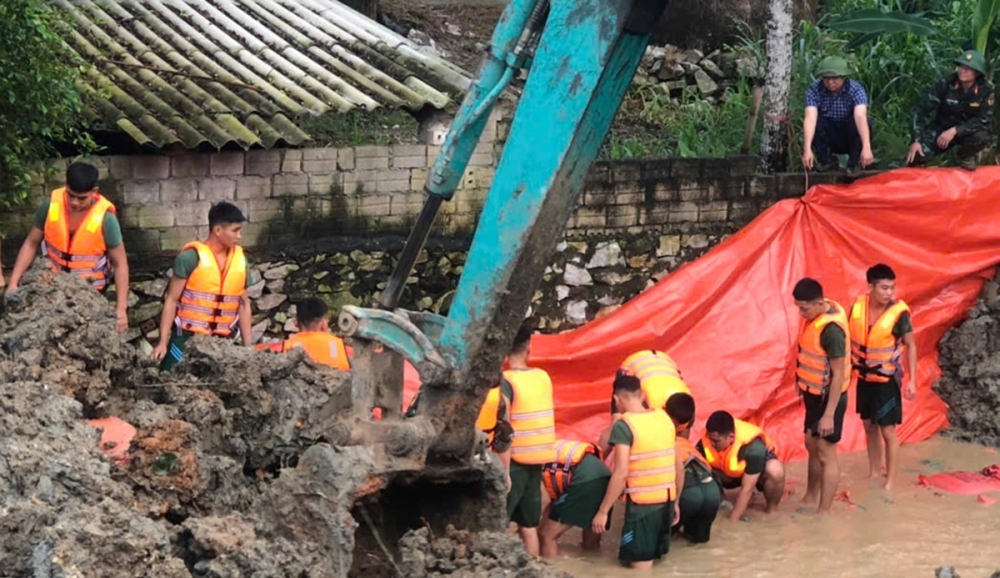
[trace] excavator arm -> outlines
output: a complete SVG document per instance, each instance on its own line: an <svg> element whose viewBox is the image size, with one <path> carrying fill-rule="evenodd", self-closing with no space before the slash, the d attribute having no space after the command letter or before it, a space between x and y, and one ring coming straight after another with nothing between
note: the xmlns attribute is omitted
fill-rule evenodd
<svg viewBox="0 0 1000 578"><path fill-rule="evenodd" d="M511 0L502 14L481 68L458 112L425 187L426 202L376 309L344 306L339 321L340 330L357 342L354 375L354 405L365 416L380 398L397 405L383 409L383 416L397 416L402 396L402 356L416 367L423 383L418 414L437 434L429 449L428 460L467 460L473 452L475 420L488 389L497 382L504 358L554 248L584 186L585 177L618 110L648 42L649 35L666 6L668 0ZM452 198L493 107L510 82L523 68L529 70L507 140L447 317L398 309L400 297L442 202Z"/></svg>

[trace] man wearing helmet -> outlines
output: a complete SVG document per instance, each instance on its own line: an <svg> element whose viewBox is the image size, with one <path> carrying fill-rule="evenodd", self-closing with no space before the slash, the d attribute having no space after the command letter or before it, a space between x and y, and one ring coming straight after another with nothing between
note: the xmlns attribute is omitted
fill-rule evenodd
<svg viewBox="0 0 1000 578"><path fill-rule="evenodd" d="M803 126L803 149L802 164L808 170L827 171L840 167L836 154L848 154L848 176L860 175L860 170L873 162L870 123L868 116L868 97L864 88L858 81L849 78L849 66L844 58L829 56L819 63L816 74L819 79L808 88L805 98L805 112Z"/></svg>
<svg viewBox="0 0 1000 578"><path fill-rule="evenodd" d="M923 100L913 111L911 131L912 141L907 158L908 165L923 165L927 158L939 155L952 147L956 147L960 166L967 170L976 170L976 155L990 144L991 138L990 130L993 116L992 111L995 98L994 87L986 78L986 64L984 56L975 50L968 50L955 59L956 71L940 80L930 88Z"/></svg>

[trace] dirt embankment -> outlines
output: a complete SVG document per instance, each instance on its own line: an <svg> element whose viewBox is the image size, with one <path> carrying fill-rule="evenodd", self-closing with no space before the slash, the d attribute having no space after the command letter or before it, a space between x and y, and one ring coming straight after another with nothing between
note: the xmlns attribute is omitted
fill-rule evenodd
<svg viewBox="0 0 1000 578"><path fill-rule="evenodd" d="M949 406L949 418L952 427L945 433L956 439L1000 447L1000 300L997 293L1000 280L999 276L995 280L987 283L980 300L969 312L969 317L962 325L948 332L940 343L940 363L943 377L934 385L940 396Z"/></svg>
<svg viewBox="0 0 1000 578"><path fill-rule="evenodd" d="M445 469L425 466L417 423L370 424L351 413L351 376L312 364L300 353L281 355L259 352L221 340L198 338L190 340L186 360L173 372L162 375L114 332L114 315L106 300L75 277L33 270L8 302L0 327L0 533L0 577L157 577L329 577L394 575L396 543L408 530L426 526L442 538L429 542L423 534L408 538L409 552L420 551L430 576L453 564L472 572L458 576L501 576L536 568L538 572L519 576L561 575L546 567L511 558L519 547L500 537L469 538L479 545L466 551L492 561L500 575L462 563L463 553L448 549L447 524L479 531L502 526L502 482L495 462L480 462ZM85 420L112 416L123 418L138 429L124 458L113 461L97 448L101 433Z"/></svg>

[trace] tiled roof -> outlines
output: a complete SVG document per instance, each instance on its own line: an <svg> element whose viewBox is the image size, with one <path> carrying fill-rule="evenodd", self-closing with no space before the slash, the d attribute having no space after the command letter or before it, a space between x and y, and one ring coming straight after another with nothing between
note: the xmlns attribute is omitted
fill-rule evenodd
<svg viewBox="0 0 1000 578"><path fill-rule="evenodd" d="M122 131L145 147L220 148L234 144L244 148L302 144L310 138L301 128L304 117L315 115L381 107L404 108L415 111L427 105L445 109L470 86L467 73L444 61L421 53L409 41L334 0L50 0L71 15L75 29L65 40L91 66L83 75L84 90L97 91L93 122Z"/></svg>

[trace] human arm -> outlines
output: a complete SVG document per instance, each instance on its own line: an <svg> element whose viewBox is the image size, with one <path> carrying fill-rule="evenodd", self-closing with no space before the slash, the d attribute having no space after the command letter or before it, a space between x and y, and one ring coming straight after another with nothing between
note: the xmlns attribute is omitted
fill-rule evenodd
<svg viewBox="0 0 1000 578"><path fill-rule="evenodd" d="M684 488L686 471L685 467L684 458L675 448L675 485L676 489L674 503L674 520L673 525L677 526L680 522L680 509L679 507L681 494Z"/></svg>
<svg viewBox="0 0 1000 578"><path fill-rule="evenodd" d="M862 148L860 156L860 166L864 168L871 164L874 160L871 146L869 125L868 122L868 108L866 104L857 104L853 110L853 118L862 144Z"/></svg>
<svg viewBox="0 0 1000 578"><path fill-rule="evenodd" d="M128 305L129 285L129 267L126 252L123 243L108 249L108 258L113 268L116 293L116 328L119 333L126 331L128 327L127 309Z"/></svg>
<svg viewBox="0 0 1000 578"><path fill-rule="evenodd" d="M612 449L612 446L610 442L610 437L613 426L622 417L622 413L613 412L611 415L611 420L609 425L604 429L600 435L598 445L604 456L609 455Z"/></svg>
<svg viewBox="0 0 1000 578"><path fill-rule="evenodd" d="M834 424L834 418L839 400L841 396L840 385L845 378L844 357L830 357L829 362L831 366L831 380L827 394L826 405L824 412L818 424L818 432L820 436L827 436L833 434L835 429Z"/></svg>
<svg viewBox="0 0 1000 578"><path fill-rule="evenodd" d="M511 455L511 449L508 445L506 451L496 453L497 454L504 468L506 485L508 493L511 487L510 471ZM505 408L511 408L512 387L505 379L501 379L501 402Z"/></svg>
<svg viewBox="0 0 1000 578"><path fill-rule="evenodd" d="M8 291L13 292L18 288L20 281L34 259L44 237L43 230L37 226L33 226L20 249L12 271L8 286Z"/></svg>
<svg viewBox="0 0 1000 578"><path fill-rule="evenodd" d="M165 356L171 333L171 329L175 318L178 303L187 281L185 278L174 275L169 282L161 315L159 331L159 340L151 355L155 361L160 361Z"/></svg>
<svg viewBox="0 0 1000 578"><path fill-rule="evenodd" d="M238 315L238 324L244 345L248 346L252 346L253 342L252 327L252 311L250 299L245 289L240 296Z"/></svg>
<svg viewBox="0 0 1000 578"><path fill-rule="evenodd" d="M947 79L941 79L930 88L918 104L911 111L911 144L906 162L911 163L917 156L924 156L920 139L928 130L941 102L942 95L947 89Z"/></svg>
<svg viewBox="0 0 1000 578"><path fill-rule="evenodd" d="M906 399L911 400L916 396L916 385L918 357L914 332L912 330L903 335L903 341L906 347L907 367L908 372L904 395Z"/></svg>
<svg viewBox="0 0 1000 578"><path fill-rule="evenodd" d="M807 170L811 170L815 163L812 147L818 118L818 107L814 105L807 105L805 109L803 124L803 149L802 164Z"/></svg>
<svg viewBox="0 0 1000 578"><path fill-rule="evenodd" d="M614 448L615 458L615 465L603 500L592 522L591 530L596 534L601 534L605 531L610 510L625 489L628 475L631 445L627 444L616 444Z"/></svg>
<svg viewBox="0 0 1000 578"><path fill-rule="evenodd" d="M993 118L993 108L995 99L994 88L988 83L984 83L976 85L980 89L976 96L975 100L978 105L972 108L973 114L971 118L953 127L956 136L961 136L977 132L984 131L989 132L992 126Z"/></svg>

